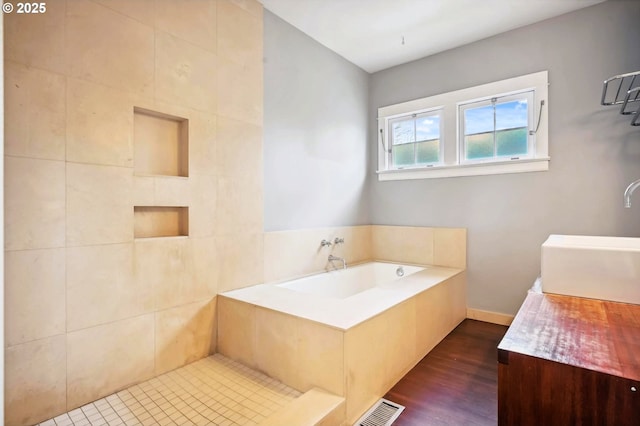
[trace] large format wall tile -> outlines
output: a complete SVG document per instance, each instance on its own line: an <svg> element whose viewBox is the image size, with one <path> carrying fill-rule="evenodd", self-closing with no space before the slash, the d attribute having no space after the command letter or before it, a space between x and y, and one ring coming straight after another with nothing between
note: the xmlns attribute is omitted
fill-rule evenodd
<svg viewBox="0 0 640 426"><path fill-rule="evenodd" d="M386 390L384 386L387 380L385 362L388 356L388 345L376 345L375 336L386 336L389 331L386 315L379 315L348 330L344 336L347 397L347 420L354 422L363 413L365 408L371 406Z"/></svg>
<svg viewBox="0 0 640 426"><path fill-rule="evenodd" d="M149 314L67 334L67 408L71 409L109 394L130 385L151 378L154 372L154 314Z"/></svg>
<svg viewBox="0 0 640 426"><path fill-rule="evenodd" d="M217 139L217 116L209 113L200 113L194 111L189 117L189 168L191 172L201 174L218 174L216 159Z"/></svg>
<svg viewBox="0 0 640 426"><path fill-rule="evenodd" d="M66 56L69 75L149 97L153 96L154 60L154 32L153 28L111 10L103 6L87 0L75 0L67 2L66 39Z"/></svg>
<svg viewBox="0 0 640 426"><path fill-rule="evenodd" d="M67 331L73 331L130 317L152 311L153 307L153 294L149 283L134 281L133 270L133 243L92 246L67 248L67 276L66 280L67 318Z"/></svg>
<svg viewBox="0 0 640 426"><path fill-rule="evenodd" d="M434 228L434 258L433 263L437 265L459 268L466 268L467 229L463 228Z"/></svg>
<svg viewBox="0 0 640 426"><path fill-rule="evenodd" d="M222 176L218 178L216 234L258 233L263 231L263 195L262 180L253 176L247 177L232 177Z"/></svg>
<svg viewBox="0 0 640 426"><path fill-rule="evenodd" d="M416 312L416 338L417 358L421 358L441 340L466 317L466 273L462 272L444 282L425 291L417 296L415 304Z"/></svg>
<svg viewBox="0 0 640 426"><path fill-rule="evenodd" d="M5 62L5 154L9 155L56 160L65 160L65 79L62 75L27 67L13 62Z"/></svg>
<svg viewBox="0 0 640 426"><path fill-rule="evenodd" d="M433 243L434 239L433 234L433 228L396 226L380 226L376 225L372 227L372 235L373 257L380 260L403 262L421 264L433 264Z"/></svg>
<svg viewBox="0 0 640 426"><path fill-rule="evenodd" d="M154 310L161 310L211 298L215 295L215 277L204 276L203 265L204 260L199 257L202 253L195 254L194 249L202 249L201 245L195 244L188 238L159 238L157 239L137 239L134 244L134 262L135 278L138 286L148 286L153 290ZM204 239L198 243L204 244L208 242L213 246L213 241ZM199 268L195 269L197 260Z"/></svg>
<svg viewBox="0 0 640 426"><path fill-rule="evenodd" d="M125 93L105 86L69 78L67 94L67 144L66 157L67 161L85 163L133 167L133 98Z"/></svg>
<svg viewBox="0 0 640 426"><path fill-rule="evenodd" d="M148 176L133 176L133 206L153 206L155 203L155 178Z"/></svg>
<svg viewBox="0 0 640 426"><path fill-rule="evenodd" d="M322 388L336 395L345 395L344 354L344 332L324 325L302 319L297 319L298 345L299 358L302 371L298 379L301 389L305 391L314 387Z"/></svg>
<svg viewBox="0 0 640 426"><path fill-rule="evenodd" d="M218 279L218 291L222 292L257 284L262 283L264 276L263 272L264 268L263 261L263 234L232 234L226 235L216 236L216 252L219 260Z"/></svg>
<svg viewBox="0 0 640 426"><path fill-rule="evenodd" d="M264 233L265 256L264 260L265 274L265 281L276 281L324 271L331 267L328 263L329 254L344 257L349 264L372 259L371 248L371 225L362 226L310 229L270 232ZM333 244L328 247L321 247L321 240L327 240ZM336 238L344 238L344 243L336 245L333 243ZM283 247L286 251L286 257L282 253Z"/></svg>
<svg viewBox="0 0 640 426"><path fill-rule="evenodd" d="M155 1L129 0L93 0L104 6L144 23L153 26L155 18Z"/></svg>
<svg viewBox="0 0 640 426"><path fill-rule="evenodd" d="M218 115L262 126L263 122L263 77L262 73L263 69L262 64L247 66L240 65L230 61L220 61L217 74L218 81L216 93L217 93L217 111Z"/></svg>
<svg viewBox="0 0 640 426"><path fill-rule="evenodd" d="M13 250L64 247L65 243L65 163L59 161L41 160L13 157L5 157L5 249Z"/></svg>
<svg viewBox="0 0 640 426"><path fill-rule="evenodd" d="M332 247L321 247L320 243L323 239L332 241L336 234L330 229L314 229L294 231L288 231L268 232L264 234L264 273L266 282L277 281L324 271L328 266L327 258L332 252ZM286 251L286 255L283 255L283 247Z"/></svg>
<svg viewBox="0 0 640 426"><path fill-rule="evenodd" d="M368 225L364 225L360 226L357 226L338 228L339 236L345 237L345 243L340 247L343 251L345 257L351 262L361 262L372 259L372 226ZM343 229L344 230L343 235L341 235Z"/></svg>
<svg viewBox="0 0 640 426"><path fill-rule="evenodd" d="M257 17L263 17L263 8L261 3L257 0L218 0L219 3L224 2L228 2L233 4L245 10L253 15Z"/></svg>
<svg viewBox="0 0 640 426"><path fill-rule="evenodd" d="M256 306L255 311L256 366L258 370L267 372L268 375L290 385L298 390L303 391L300 387L298 369L305 367L300 362L298 339L298 326L296 317Z"/></svg>
<svg viewBox="0 0 640 426"><path fill-rule="evenodd" d="M201 238L189 238L190 250L193 256L193 267L192 271L195 288L199 289L195 294L200 298L196 300L201 300L210 299L218 293L218 279L217 274L220 262L217 252L216 242L214 237L205 237Z"/></svg>
<svg viewBox="0 0 640 426"><path fill-rule="evenodd" d="M190 189L189 234L193 237L210 237L214 235L217 218L217 177L210 175L203 175L197 174L190 177Z"/></svg>
<svg viewBox="0 0 640 426"><path fill-rule="evenodd" d="M409 369L413 367L413 362L416 358L416 303L414 297L398 305L397 305L385 312L386 320L388 329L385 335L386 356L385 361L385 375L387 380L384 382L383 391L390 389Z"/></svg>
<svg viewBox="0 0 640 426"><path fill-rule="evenodd" d="M446 282L432 287L416 296L416 347L425 351L429 351L444 337L443 333L452 320L451 312L449 310L449 296L447 291L450 286L450 282ZM426 352L420 352L416 354L419 357L426 355Z"/></svg>
<svg viewBox="0 0 640 426"><path fill-rule="evenodd" d="M238 5L228 1L218 1L218 38L217 43L218 47L217 52L219 57L225 61L230 60L239 64L251 66L260 65L263 54L263 44L262 39L263 27L262 16L253 14L247 10Z"/></svg>
<svg viewBox="0 0 640 426"><path fill-rule="evenodd" d="M177 2L174 0L157 0L155 4L156 10L155 27L189 42L215 53L216 49L216 0L184 0Z"/></svg>
<svg viewBox="0 0 640 426"><path fill-rule="evenodd" d="M5 320L7 325L5 333L6 347L42 338L65 333L65 248L54 249L15 251L5 252Z"/></svg>
<svg viewBox="0 0 640 426"><path fill-rule="evenodd" d="M219 116L217 126L217 165L216 170L219 174L227 176L261 176L263 168L262 137L262 127Z"/></svg>
<svg viewBox="0 0 640 426"><path fill-rule="evenodd" d="M128 168L67 163L67 245L71 246L129 242L133 240L133 211L132 204L133 182L133 170Z"/></svg>
<svg viewBox="0 0 640 426"><path fill-rule="evenodd" d="M158 375L202 358L208 355L210 349L215 327L215 305L217 301L213 300L195 303L157 312L155 316L155 374Z"/></svg>
<svg viewBox="0 0 640 426"><path fill-rule="evenodd" d="M250 367L255 368L257 355L256 348L256 308L252 305L222 296L217 298L218 304L218 351L227 357L237 360Z"/></svg>
<svg viewBox="0 0 640 426"><path fill-rule="evenodd" d="M155 95L158 100L192 108L197 110L215 113L217 96L216 85L217 61L215 54L164 32L156 31L155 86Z"/></svg>
<svg viewBox="0 0 640 426"><path fill-rule="evenodd" d="M154 178L154 198L153 205L160 206L190 206L190 180L180 177L161 177L159 176Z"/></svg>
<svg viewBox="0 0 640 426"><path fill-rule="evenodd" d="M66 351L65 336L56 336L11 347L5 350L5 421L7 426L19 426L36 423L66 411Z"/></svg>
<svg viewBox="0 0 640 426"><path fill-rule="evenodd" d="M64 53L65 33L65 16L66 0L46 2L46 12L35 14L22 14L14 13L4 14L4 59L18 62L30 67L34 67L64 74L66 70L66 62Z"/></svg>

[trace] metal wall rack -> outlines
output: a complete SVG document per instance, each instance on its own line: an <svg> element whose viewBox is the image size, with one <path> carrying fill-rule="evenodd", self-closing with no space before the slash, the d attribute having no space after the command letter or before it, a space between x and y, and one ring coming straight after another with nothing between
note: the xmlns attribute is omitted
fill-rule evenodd
<svg viewBox="0 0 640 426"><path fill-rule="evenodd" d="M614 76L604 81L601 102L602 105L621 105L620 114L625 115L632 115L631 126L640 126L640 71L628 73Z"/></svg>

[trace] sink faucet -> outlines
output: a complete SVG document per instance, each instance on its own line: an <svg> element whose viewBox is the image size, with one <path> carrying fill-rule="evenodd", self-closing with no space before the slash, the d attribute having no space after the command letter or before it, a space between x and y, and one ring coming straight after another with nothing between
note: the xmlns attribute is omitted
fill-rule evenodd
<svg viewBox="0 0 640 426"><path fill-rule="evenodd" d="M631 206L631 195L633 194L634 190L638 188L640 185L640 179L631 183L626 189L624 193L624 204L626 208L630 208Z"/></svg>
<svg viewBox="0 0 640 426"><path fill-rule="evenodd" d="M342 269L346 269L347 265L345 259L340 257L335 256L331 254L328 257L328 261L330 262L337 261L341 261L342 263Z"/></svg>

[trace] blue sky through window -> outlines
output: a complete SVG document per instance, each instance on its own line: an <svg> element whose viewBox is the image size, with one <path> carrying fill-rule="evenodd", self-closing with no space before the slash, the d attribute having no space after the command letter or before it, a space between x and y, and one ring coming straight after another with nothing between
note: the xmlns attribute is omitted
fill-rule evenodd
<svg viewBox="0 0 640 426"><path fill-rule="evenodd" d="M430 116L428 117L422 117L416 119L416 141L422 141L439 139L440 135L440 117L436 116Z"/></svg>
<svg viewBox="0 0 640 426"><path fill-rule="evenodd" d="M393 145L397 145L416 142L432 140L440 138L440 117L432 115L428 116L418 117L400 121L397 121L392 124L393 140Z"/></svg>
<svg viewBox="0 0 640 426"><path fill-rule="evenodd" d="M500 130L516 128L527 127L528 121L528 105L525 99L495 104L496 122L496 130ZM494 131L494 105L487 105L481 107L465 109L465 135L469 135Z"/></svg>
<svg viewBox="0 0 640 426"><path fill-rule="evenodd" d="M496 130L500 130L527 127L528 117L527 99L523 99L499 104L496 105Z"/></svg>

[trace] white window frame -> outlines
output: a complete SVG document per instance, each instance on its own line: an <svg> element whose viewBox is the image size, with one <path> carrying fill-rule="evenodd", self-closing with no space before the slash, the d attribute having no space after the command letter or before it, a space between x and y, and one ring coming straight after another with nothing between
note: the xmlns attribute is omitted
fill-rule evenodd
<svg viewBox="0 0 640 426"><path fill-rule="evenodd" d="M548 71L539 72L455 91L378 108L378 179L382 181L499 174L544 171L548 170L550 159L548 152ZM496 97L504 97L533 91L533 101L529 109L529 132L534 132L529 138L529 156L507 157L496 157L481 161L463 161L462 148L464 133L461 129L459 106ZM390 146L390 119L427 111L434 111L442 108L441 125L440 163L427 166L398 169L390 168L389 150Z"/></svg>
<svg viewBox="0 0 640 426"><path fill-rule="evenodd" d="M424 110L412 112L408 114L400 114L393 116L387 117L387 131L385 141L388 141L388 146L386 143L384 149L383 147L385 158L385 169L392 170L404 170L437 166L442 164L443 160L443 141L444 119L442 107L437 107ZM393 131L392 124L397 121L402 121L402 120L410 117L414 119L418 118L418 116L439 116L439 145L438 162L425 163L424 165L414 165L403 167L394 167L392 160L393 139L392 136Z"/></svg>

